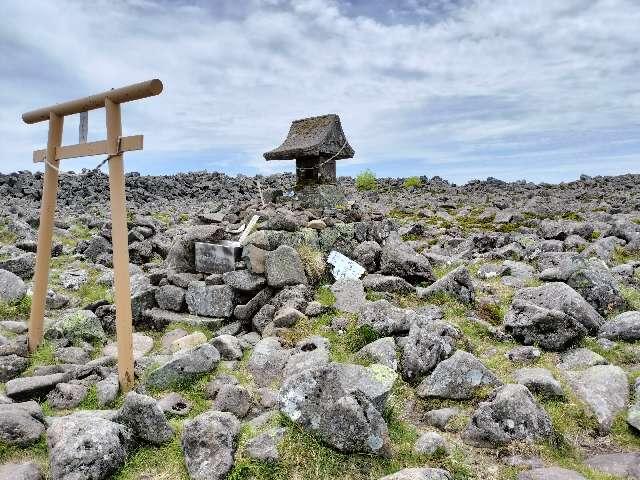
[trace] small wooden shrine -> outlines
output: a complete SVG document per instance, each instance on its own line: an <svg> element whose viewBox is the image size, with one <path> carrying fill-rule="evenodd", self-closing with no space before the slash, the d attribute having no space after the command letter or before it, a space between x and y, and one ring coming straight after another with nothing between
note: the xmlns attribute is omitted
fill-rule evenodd
<svg viewBox="0 0 640 480"><path fill-rule="evenodd" d="M296 190L315 185L332 185L336 183L336 160L352 158L355 152L348 142L342 128L339 116L335 114L322 115L293 121L286 139L279 147L264 153L264 157L267 161L276 160L296 160Z"/></svg>

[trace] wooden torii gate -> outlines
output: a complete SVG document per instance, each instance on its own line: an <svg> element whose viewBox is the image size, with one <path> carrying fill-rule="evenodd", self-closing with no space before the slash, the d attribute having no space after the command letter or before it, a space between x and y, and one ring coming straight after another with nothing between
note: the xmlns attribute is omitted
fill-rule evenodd
<svg viewBox="0 0 640 480"><path fill-rule="evenodd" d="M160 94L164 87L160 80L154 79L79 99L31 111L21 115L27 125L49 120L47 149L34 151L33 162L45 162L45 167L37 247L37 252L28 335L29 350L33 352L42 341L45 303L48 289L48 280L57 192L59 161L63 159L104 154L108 155L112 229L114 289L116 312L116 329L118 348L118 370L121 389L125 392L133 388L134 376L132 337L132 319L129 272L128 238L123 157L125 151L141 150L143 146L143 135L122 137L121 113L120 104ZM107 140L86 143L86 111L106 108ZM75 145L62 146L63 117L81 113L80 143Z"/></svg>

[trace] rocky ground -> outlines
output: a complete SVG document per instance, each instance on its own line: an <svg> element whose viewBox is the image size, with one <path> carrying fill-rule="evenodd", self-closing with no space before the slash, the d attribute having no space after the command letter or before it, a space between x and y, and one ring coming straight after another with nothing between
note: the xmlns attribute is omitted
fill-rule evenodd
<svg viewBox="0 0 640 480"><path fill-rule="evenodd" d="M353 179L341 179L348 201L331 209L310 210L288 195L294 180L291 175L260 177L264 206L254 178L195 173L165 177L127 176L136 380L135 392L121 394L117 378L107 177L95 171L61 175L44 343L33 355L27 355L26 336L42 177L23 172L0 176L0 378L0 479L190 479L506 479L537 480L640 478L640 176L597 177L556 185L488 180L456 186L440 179L378 180L375 190L357 192ZM244 243L242 258L231 272L209 275L210 252L193 244L237 239L242 226L256 213L261 220ZM335 249L367 269L362 279L334 280L325 257Z"/></svg>

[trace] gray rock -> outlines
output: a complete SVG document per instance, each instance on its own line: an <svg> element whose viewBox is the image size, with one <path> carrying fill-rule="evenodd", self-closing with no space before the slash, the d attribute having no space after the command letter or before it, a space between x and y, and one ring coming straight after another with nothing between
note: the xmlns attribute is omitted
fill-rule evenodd
<svg viewBox="0 0 640 480"><path fill-rule="evenodd" d="M78 310L78 311L65 315L60 321L55 323L46 331L45 335L49 338L63 338L67 339L73 343L85 341L90 343L99 342L103 342L107 339L100 320L92 311L86 310Z"/></svg>
<svg viewBox="0 0 640 480"><path fill-rule="evenodd" d="M417 288L418 297L423 298L428 298L434 295L443 294L451 297L465 304L473 304L475 301L475 289L472 280L468 271L464 266L460 266L447 274L426 288Z"/></svg>
<svg viewBox="0 0 640 480"><path fill-rule="evenodd" d="M188 332L182 328L174 328L167 332L162 336L161 343L163 350L169 350L174 341L180 338L187 336Z"/></svg>
<svg viewBox="0 0 640 480"><path fill-rule="evenodd" d="M295 326L297 322L305 318L304 314L298 310L292 307L285 306L276 312L273 318L273 322L274 326L278 327L289 328Z"/></svg>
<svg viewBox="0 0 640 480"><path fill-rule="evenodd" d="M20 334L27 333L28 329L28 325L26 321L10 320L4 320L0 322L0 328L16 334Z"/></svg>
<svg viewBox="0 0 640 480"><path fill-rule="evenodd" d="M581 400L593 411L599 426L599 432L603 435L609 434L613 421L617 414L626 408L629 397L629 388L627 374L619 367L611 365L597 365L582 371L565 371L564 376L577 397Z"/></svg>
<svg viewBox="0 0 640 480"><path fill-rule="evenodd" d="M452 480L454 477L445 470L434 468L405 468L395 473L380 478L379 480Z"/></svg>
<svg viewBox="0 0 640 480"><path fill-rule="evenodd" d="M268 287L262 290L253 297L250 301L243 305L237 305L234 310L234 317L240 320L248 320L255 315L270 301L273 296L273 290Z"/></svg>
<svg viewBox="0 0 640 480"><path fill-rule="evenodd" d="M76 408L86 397L88 393L87 385L67 383L58 383L47 395L47 400L50 406L56 409L69 409Z"/></svg>
<svg viewBox="0 0 640 480"><path fill-rule="evenodd" d="M213 410L228 412L233 414L237 417L242 418L247 415L251 405L251 396L248 390L243 386L226 384L221 386L218 391L212 406Z"/></svg>
<svg viewBox="0 0 640 480"><path fill-rule="evenodd" d="M550 467L548 468L539 468L519 473L517 479L518 480L585 480L587 479L577 472L559 467Z"/></svg>
<svg viewBox="0 0 640 480"><path fill-rule="evenodd" d="M7 302L14 302L19 300L26 294L27 290L25 283L20 277L9 271L0 269L0 301Z"/></svg>
<svg viewBox="0 0 640 480"><path fill-rule="evenodd" d="M266 286L266 281L263 276L252 273L248 270L238 270L224 273L222 278L225 284L236 290L244 292L256 292Z"/></svg>
<svg viewBox="0 0 640 480"><path fill-rule="evenodd" d="M112 477L124 464L127 457L127 450L131 443L131 432L127 427L98 416L88 415L71 415L64 417L55 417L47 431L47 440L52 478L62 480L105 480Z"/></svg>
<svg viewBox="0 0 640 480"><path fill-rule="evenodd" d="M242 359L243 354L240 342L237 338L232 335L226 334L213 338L210 342L219 352L223 360L238 360Z"/></svg>
<svg viewBox="0 0 640 480"><path fill-rule="evenodd" d="M277 338L273 337L266 337L257 343L252 352L247 365L248 370L252 375L255 383L259 386L267 386L281 379L283 370L291 354L291 352L283 348Z"/></svg>
<svg viewBox="0 0 640 480"><path fill-rule="evenodd" d="M10 355L0 356L0 383L6 382L17 377L29 367L29 359L13 354Z"/></svg>
<svg viewBox="0 0 640 480"><path fill-rule="evenodd" d="M265 271L268 285L275 288L280 288L289 285L307 284L307 280L305 274L303 265L299 255L294 248L286 245L281 245L276 250L266 254Z"/></svg>
<svg viewBox="0 0 640 480"><path fill-rule="evenodd" d="M352 259L364 267L369 272L375 272L378 268L382 249L378 243L374 241L366 241L358 244L351 255L350 255Z"/></svg>
<svg viewBox="0 0 640 480"><path fill-rule="evenodd" d="M426 398L431 397L451 399L472 399L480 388L502 385L501 381L473 355L460 349L450 357L440 362L429 376L425 378L416 390L418 396Z"/></svg>
<svg viewBox="0 0 640 480"><path fill-rule="evenodd" d="M326 338L318 336L313 336L302 340L297 343L294 349L290 351L290 355L285 366L283 373L283 378L299 373L303 370L328 364L330 357L329 353L330 343Z"/></svg>
<svg viewBox="0 0 640 480"><path fill-rule="evenodd" d="M106 406L112 403L116 398L119 391L119 384L118 375L114 373L109 375L102 380L96 383L96 389L98 404L101 406Z"/></svg>
<svg viewBox="0 0 640 480"><path fill-rule="evenodd" d="M446 427L450 420L460 412L459 408L453 407L446 407L444 408L431 410L425 413L424 417L425 421L428 425L434 426L444 431Z"/></svg>
<svg viewBox="0 0 640 480"><path fill-rule="evenodd" d="M407 244L403 242L389 242L382 248L380 264L380 272L384 274L401 277L411 281L422 281L432 283L436 281L430 264L427 258L417 253Z"/></svg>
<svg viewBox="0 0 640 480"><path fill-rule="evenodd" d="M336 299L334 306L337 310L349 313L358 313L366 302L365 293L362 280L356 279L350 279L341 279L336 281L330 288Z"/></svg>
<svg viewBox="0 0 640 480"><path fill-rule="evenodd" d="M75 269L73 270L67 270L60 273L60 282L63 288L70 290L75 291L79 290L81 286L88 282L89 276L87 271L83 269Z"/></svg>
<svg viewBox="0 0 640 480"><path fill-rule="evenodd" d="M395 340L391 337L384 337L366 345L356 353L356 358L363 360L371 360L376 363L382 364L395 371L398 366L398 361Z"/></svg>
<svg viewBox="0 0 640 480"><path fill-rule="evenodd" d="M584 337L587 333L596 331L603 322L602 318L575 290L563 283L557 282L545 284L539 287L525 288L517 292L510 308L505 318L505 331L524 344L536 344L543 348L550 350L560 350Z"/></svg>
<svg viewBox="0 0 640 480"><path fill-rule="evenodd" d="M595 471L623 478L627 478L635 480L640 480L640 453L636 452L631 452L627 453L598 454L588 457L585 461L586 465Z"/></svg>
<svg viewBox="0 0 640 480"><path fill-rule="evenodd" d="M215 398L221 388L226 385L239 385L239 382L237 378L231 375L223 374L218 374L214 379L207 383L206 388L205 387L207 398L211 399Z"/></svg>
<svg viewBox="0 0 640 480"><path fill-rule="evenodd" d="M390 443L387 426L371 398L355 383L344 385L346 380L363 382L352 375L345 375L338 363L305 370L298 374L288 377L280 390L280 409L283 414L296 423L319 436L326 443L342 452L352 452L369 453L386 455L390 454ZM372 379L368 383L376 381Z"/></svg>
<svg viewBox="0 0 640 480"><path fill-rule="evenodd" d="M248 457L256 460L268 462L277 462L279 459L278 446L283 439L287 429L281 428L274 428L258 435L247 442L245 446L245 452Z"/></svg>
<svg viewBox="0 0 640 480"><path fill-rule="evenodd" d="M363 305L359 313L359 324L371 326L379 335L390 335L408 332L412 323L416 317L414 313L410 310L397 307L393 305L386 300L380 300L373 302L368 302Z"/></svg>
<svg viewBox="0 0 640 480"><path fill-rule="evenodd" d="M584 262L582 262L575 267L567 278L566 283L573 288L587 300L602 316L622 309L626 306L626 302L620 292L618 283L612 274L602 260L592 258Z"/></svg>
<svg viewBox="0 0 640 480"><path fill-rule="evenodd" d="M424 375L428 374L443 360L453 354L457 339L461 338L461 334L454 326L442 321L426 321L421 319L412 324L407 340L403 348L400 367L403 377L408 380L417 379Z"/></svg>
<svg viewBox="0 0 640 480"><path fill-rule="evenodd" d="M478 447L490 448L507 444L514 441L538 441L548 438L552 433L552 425L551 420L543 408L538 405L529 390L524 385L508 384L495 390L490 400L486 402L482 402L474 413L469 424L461 436L465 443Z"/></svg>
<svg viewBox="0 0 640 480"><path fill-rule="evenodd" d="M524 345L526 346L517 346L513 348L505 354L507 358L511 361L515 363L524 363L533 362L540 358L542 351L536 347Z"/></svg>
<svg viewBox="0 0 640 480"><path fill-rule="evenodd" d="M544 368L522 368L514 371L514 378L516 383L524 385L533 393L537 393L549 397L563 397L564 393L560 384L553 376L550 371Z"/></svg>
<svg viewBox="0 0 640 480"><path fill-rule="evenodd" d="M236 447L236 442L240 429L240 423L232 414L224 412L207 411L190 420L185 421L182 436L182 446L184 453L186 465L191 479L196 480L222 480L232 468L234 461L233 457Z"/></svg>
<svg viewBox="0 0 640 480"><path fill-rule="evenodd" d="M44 477L40 468L35 462L25 462L23 463L8 463L0 466L0 480L43 480Z"/></svg>
<svg viewBox="0 0 640 480"><path fill-rule="evenodd" d="M598 335L611 340L633 341L640 340L640 311L627 311L604 323L600 328Z"/></svg>
<svg viewBox="0 0 640 480"><path fill-rule="evenodd" d="M71 346L73 347L66 347L60 348L55 351L55 357L58 362L69 364L84 364L90 362L90 351L84 348Z"/></svg>
<svg viewBox="0 0 640 480"><path fill-rule="evenodd" d="M5 386L5 394L14 400L24 400L44 396L59 383L67 381L70 377L68 373L57 373L48 375L24 377L19 377L8 381Z"/></svg>
<svg viewBox="0 0 640 480"><path fill-rule="evenodd" d="M440 452L446 452L448 449L445 439L439 434L435 432L425 432L418 438L414 446L414 451L419 454L433 455Z"/></svg>
<svg viewBox="0 0 640 480"><path fill-rule="evenodd" d="M609 363L604 357L586 348L577 348L561 353L561 362L556 366L562 370L581 370L596 365L605 365Z"/></svg>
<svg viewBox="0 0 640 480"><path fill-rule="evenodd" d="M27 446L37 442L45 430L44 423L44 416L41 408L37 403L33 402L16 403L4 404L0 405L0 441L10 445Z"/></svg>
<svg viewBox="0 0 640 480"><path fill-rule="evenodd" d="M205 282L197 281L189 284L186 295L186 301L190 314L212 317L232 317L234 310L234 303L235 297L232 288L226 285L206 285Z"/></svg>
<svg viewBox="0 0 640 480"><path fill-rule="evenodd" d="M163 412L154 398L131 391L125 397L124 402L115 419L116 422L125 425L130 428L134 435L143 441L156 445L160 445L168 442L172 439L174 434Z"/></svg>
<svg viewBox="0 0 640 480"><path fill-rule="evenodd" d="M95 263L98 257L103 254L112 252L112 247L110 242L106 239L100 235L94 235L89 241L88 245L83 252L84 255L93 262Z"/></svg>
<svg viewBox="0 0 640 480"><path fill-rule="evenodd" d="M134 325L136 325L143 321L145 311L155 307L155 293L156 287L151 286L149 279L145 274L135 274L130 277L131 293L131 299L132 317Z"/></svg>
<svg viewBox="0 0 640 480"><path fill-rule="evenodd" d="M170 360L148 374L146 381L147 385L160 389L164 389L185 382L190 382L196 379L203 374L212 372L216 367L220 359L220 355L217 349L208 343L206 343L189 350L182 350L174 354Z"/></svg>
<svg viewBox="0 0 640 480"><path fill-rule="evenodd" d="M170 392L158 400L158 406L166 415L183 416L188 415L192 406L191 402L186 399L181 395L175 392Z"/></svg>
<svg viewBox="0 0 640 480"><path fill-rule="evenodd" d="M137 332L132 334L132 343L133 355L135 359L142 357L151 351L154 345L154 341L152 337ZM106 345L103 349L103 355L115 357L117 356L117 342L113 342Z"/></svg>
<svg viewBox="0 0 640 480"><path fill-rule="evenodd" d="M408 282L402 278L398 277L378 274L367 274L362 281L364 287L367 291L396 293L407 294L415 291L415 288Z"/></svg>
<svg viewBox="0 0 640 480"><path fill-rule="evenodd" d="M158 288L155 292L155 298L159 308L178 312L182 311L185 304L185 291L180 287L173 285L165 285Z"/></svg>
<svg viewBox="0 0 640 480"><path fill-rule="evenodd" d="M543 468L544 464L543 460L539 457L535 456L530 457L521 455L508 455L510 456L500 457L501 462L508 466L517 467L525 469L539 468Z"/></svg>
<svg viewBox="0 0 640 480"><path fill-rule="evenodd" d="M3 260L0 260L0 270L5 270L15 274L24 280L31 279L29 278L33 277L36 257L34 253L26 253Z"/></svg>

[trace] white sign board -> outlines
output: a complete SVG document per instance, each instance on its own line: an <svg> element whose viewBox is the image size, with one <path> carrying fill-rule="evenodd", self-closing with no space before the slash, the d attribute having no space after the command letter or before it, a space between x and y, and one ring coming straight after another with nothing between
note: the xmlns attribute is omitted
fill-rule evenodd
<svg viewBox="0 0 640 480"><path fill-rule="evenodd" d="M336 280L345 279L359 279L365 272L365 268L350 259L344 255L336 251L331 251L327 260L329 264L333 265L332 274Z"/></svg>

